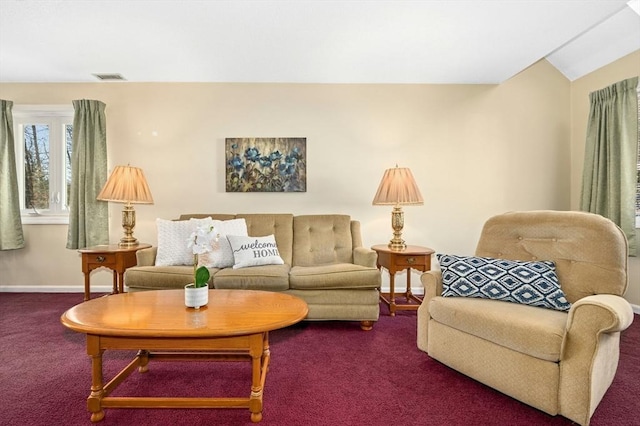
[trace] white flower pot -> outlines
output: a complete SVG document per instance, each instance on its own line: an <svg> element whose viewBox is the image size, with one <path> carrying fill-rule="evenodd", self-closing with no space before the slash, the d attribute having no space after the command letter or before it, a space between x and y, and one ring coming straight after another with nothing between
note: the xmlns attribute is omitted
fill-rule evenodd
<svg viewBox="0 0 640 426"><path fill-rule="evenodd" d="M192 283L185 286L185 292L184 290L185 300L185 305L188 307L198 309L202 306L206 306L208 304L208 300L209 290L208 286L200 287L196 288L194 283Z"/></svg>

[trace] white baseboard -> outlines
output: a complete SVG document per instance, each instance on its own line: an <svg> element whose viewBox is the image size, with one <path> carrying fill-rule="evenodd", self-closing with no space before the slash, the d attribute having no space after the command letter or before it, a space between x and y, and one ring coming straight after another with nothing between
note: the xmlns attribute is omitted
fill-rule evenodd
<svg viewBox="0 0 640 426"><path fill-rule="evenodd" d="M26 293L30 292L37 293L35 292L50 293L83 293L84 289L77 286L40 286L36 287L32 286L0 286L0 292L21 292ZM112 287L108 286L92 285L91 288L92 293L107 293L112 291ZM634 313L640 315L640 305L631 304ZM423 292L423 287L413 289L414 294L421 296ZM389 288L384 286L381 289L382 292L389 292Z"/></svg>

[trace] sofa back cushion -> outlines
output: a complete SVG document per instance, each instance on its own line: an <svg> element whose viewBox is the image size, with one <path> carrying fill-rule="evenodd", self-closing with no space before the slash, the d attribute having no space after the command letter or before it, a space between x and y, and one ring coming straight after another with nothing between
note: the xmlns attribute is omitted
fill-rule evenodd
<svg viewBox="0 0 640 426"><path fill-rule="evenodd" d="M528 212L512 212L492 217L485 224L476 251L476 256L515 260L549 260L555 262L558 279L567 299L572 303L586 296L597 294L613 294L622 296L627 288L627 241L621 230L610 220L598 215L582 212L558 211L530 211Z"/></svg>
<svg viewBox="0 0 640 426"><path fill-rule="evenodd" d="M292 265L293 235L293 214L238 214L235 218L244 218L247 225L248 236L261 237L271 235L275 236L277 248L281 257L285 264Z"/></svg>
<svg viewBox="0 0 640 426"><path fill-rule="evenodd" d="M201 219L205 218L210 217L215 220L229 220L237 218L235 214L181 214L178 220L188 220L193 218L196 219Z"/></svg>
<svg viewBox="0 0 640 426"><path fill-rule="evenodd" d="M313 266L338 263L353 263L353 238L351 232L351 220L349 215L304 215L294 217L293 227L294 231L293 252L293 266Z"/></svg>

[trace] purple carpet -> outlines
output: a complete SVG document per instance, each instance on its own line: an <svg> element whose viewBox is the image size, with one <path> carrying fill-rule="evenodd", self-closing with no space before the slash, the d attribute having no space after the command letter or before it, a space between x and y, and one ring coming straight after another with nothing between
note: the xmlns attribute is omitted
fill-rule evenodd
<svg viewBox="0 0 640 426"><path fill-rule="evenodd" d="M263 425L532 425L571 425L570 421L560 416L552 417L499 393L431 359L416 347L416 312L401 312L395 317L389 317L383 306L380 319L370 332L361 331L357 323L343 322L305 322L271 333L271 362L264 393ZM0 293L0 386L3 401L0 405L0 425L65 426L90 424L86 403L90 390L90 361L85 352L85 336L68 330L61 325L59 318L65 310L82 300L82 294ZM248 363L152 362L148 374L133 373L112 395L248 396L250 389L250 369ZM614 382L593 416L593 426L640 425L640 319L637 314L634 323L622 336L620 364ZM102 425L250 425L250 412L246 409L107 409ZM133 357L134 352L108 351L104 354L105 378L106 382Z"/></svg>

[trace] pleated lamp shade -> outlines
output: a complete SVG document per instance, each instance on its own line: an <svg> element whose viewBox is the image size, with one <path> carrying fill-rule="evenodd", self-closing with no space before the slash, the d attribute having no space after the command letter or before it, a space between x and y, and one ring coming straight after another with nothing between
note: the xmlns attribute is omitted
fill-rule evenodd
<svg viewBox="0 0 640 426"><path fill-rule="evenodd" d="M98 200L127 203L146 204L153 204L153 199L142 169L136 167L126 166L116 166L109 178L97 197Z"/></svg>
<svg viewBox="0 0 640 426"><path fill-rule="evenodd" d="M391 220L393 232L393 237L387 246L392 250L400 251L405 250L407 246L402 238L402 232L404 225L404 214L402 210L402 205L421 205L424 203L423 198L412 174L409 168L400 168L396 166L395 168L387 169L384 174L373 201L373 205L394 205Z"/></svg>
<svg viewBox="0 0 640 426"><path fill-rule="evenodd" d="M408 168L401 168L397 167L386 170L381 181L373 201L373 205L422 205L424 201L410 169Z"/></svg>
<svg viewBox="0 0 640 426"><path fill-rule="evenodd" d="M98 200L125 203L122 213L122 224L124 231L124 237L120 240L119 247L133 247L138 245L138 240L132 235L136 220L135 211L132 204L153 204L153 199L142 169L136 167L132 167L128 166L116 166L102 189L97 197Z"/></svg>

